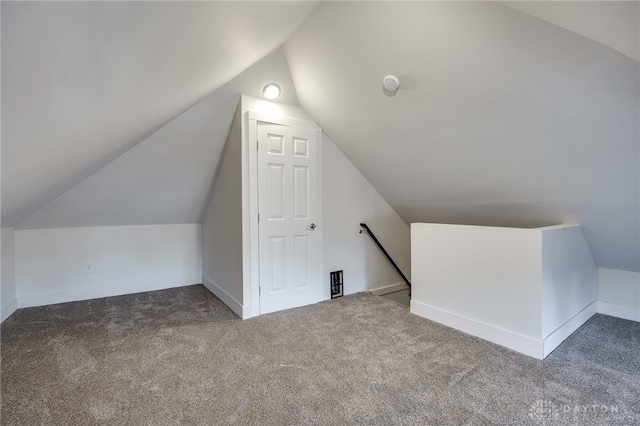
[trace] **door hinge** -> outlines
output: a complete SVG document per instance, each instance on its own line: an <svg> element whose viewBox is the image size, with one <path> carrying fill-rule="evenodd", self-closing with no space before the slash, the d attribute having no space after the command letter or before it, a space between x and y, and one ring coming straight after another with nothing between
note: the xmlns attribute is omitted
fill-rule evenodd
<svg viewBox="0 0 640 426"><path fill-rule="evenodd" d="M258 212L258 223L260 223L260 215Z"/></svg>
<svg viewBox="0 0 640 426"><path fill-rule="evenodd" d="M259 295L261 295L261 287L259 287Z"/></svg>
<svg viewBox="0 0 640 426"><path fill-rule="evenodd" d="M257 148L255 149L259 150L259 140L256 141L256 146Z"/></svg>

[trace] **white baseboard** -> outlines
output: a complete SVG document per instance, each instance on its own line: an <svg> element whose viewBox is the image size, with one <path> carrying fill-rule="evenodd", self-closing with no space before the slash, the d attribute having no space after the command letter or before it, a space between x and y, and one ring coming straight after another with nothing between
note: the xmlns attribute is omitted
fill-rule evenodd
<svg viewBox="0 0 640 426"><path fill-rule="evenodd" d="M399 291L406 290L410 287L405 283L397 283L395 284L387 285L368 290L373 294L377 296L381 296Z"/></svg>
<svg viewBox="0 0 640 426"><path fill-rule="evenodd" d="M245 307L218 285L203 275L202 278L202 284L212 293L218 298L241 318L246 319L251 317L251 310L249 307Z"/></svg>
<svg viewBox="0 0 640 426"><path fill-rule="evenodd" d="M410 312L420 316L486 340L532 357L539 359L543 359L543 351L544 347L542 341L515 333L484 323L439 309L423 303L412 300L410 307Z"/></svg>
<svg viewBox="0 0 640 426"><path fill-rule="evenodd" d="M3 322L5 320L12 314L16 311L18 306L18 302L16 298L13 298L13 299L3 305L0 309L1 310L0 317L0 322Z"/></svg>
<svg viewBox="0 0 640 426"><path fill-rule="evenodd" d="M543 356L546 357L564 341L594 315L597 310L597 302L594 301L547 336L543 341L544 349Z"/></svg>
<svg viewBox="0 0 640 426"><path fill-rule="evenodd" d="M540 340L522 335L436 308L423 303L411 300L411 312L418 315L502 346L538 359L544 359L565 340L595 314L600 302L593 302L571 318L544 339Z"/></svg>
<svg viewBox="0 0 640 426"><path fill-rule="evenodd" d="M599 301L597 303L597 313L611 316L619 318L633 321L640 322L640 309L636 308L628 307L607 302Z"/></svg>
<svg viewBox="0 0 640 426"><path fill-rule="evenodd" d="M23 308L78 301L131 294L150 291L162 290L170 288L192 285L201 283L201 276L190 276L163 280L157 280L118 285L79 289L48 293L25 295L20 295L17 300L17 304L18 308Z"/></svg>

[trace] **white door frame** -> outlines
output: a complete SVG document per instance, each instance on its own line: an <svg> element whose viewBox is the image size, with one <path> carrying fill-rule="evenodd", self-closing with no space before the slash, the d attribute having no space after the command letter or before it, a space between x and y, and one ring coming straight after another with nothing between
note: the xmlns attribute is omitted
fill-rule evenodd
<svg viewBox="0 0 640 426"><path fill-rule="evenodd" d="M258 122L308 129L316 132L317 160L317 189L318 227L316 231L320 248L319 252L320 272L319 281L322 286L323 264L322 256L323 250L322 186L322 131L315 123L282 117L277 117L254 111L247 111L246 117L248 140L248 188L248 197L243 197L248 205L248 215L243 214L243 229L248 229L248 233L243 236L243 246L249 249L244 251L245 257L243 269L244 277L244 291L250 293L250 316L260 316L260 292L259 255L258 192ZM250 261L246 261L247 256Z"/></svg>

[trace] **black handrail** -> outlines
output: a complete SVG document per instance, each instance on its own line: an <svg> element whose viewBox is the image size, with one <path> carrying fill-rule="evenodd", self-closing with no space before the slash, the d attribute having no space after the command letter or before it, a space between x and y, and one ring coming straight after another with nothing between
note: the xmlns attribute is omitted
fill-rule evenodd
<svg viewBox="0 0 640 426"><path fill-rule="evenodd" d="M396 271L401 277L409 287L411 287L411 283L402 272L375 236L370 229L365 223L360 223L361 228L360 233L367 232L377 246Z"/></svg>

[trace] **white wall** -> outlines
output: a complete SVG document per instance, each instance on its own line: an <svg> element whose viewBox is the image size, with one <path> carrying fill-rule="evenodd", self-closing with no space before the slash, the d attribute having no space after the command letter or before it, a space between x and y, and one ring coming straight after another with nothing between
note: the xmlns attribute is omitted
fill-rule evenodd
<svg viewBox="0 0 640 426"><path fill-rule="evenodd" d="M4 226L11 226L88 176L164 123L224 84L280 45L316 6L317 2L154 2L2 3L2 148L3 152L2 221ZM266 83L259 80L242 92L257 90ZM216 122L219 116L197 118ZM140 188L150 186L138 180L134 184ZM231 106L226 117L231 118L236 100ZM123 223L98 223L102 225L123 225ZM100 221L114 222L115 218L105 218ZM162 207L163 216L172 215ZM226 132L230 120L223 125ZM172 201L181 197L173 194ZM218 142L222 145L226 134Z"/></svg>
<svg viewBox="0 0 640 426"><path fill-rule="evenodd" d="M537 358L543 359L597 311L596 295L597 275L594 261L580 226L568 225L530 229L431 224L412 224L412 263L414 275L411 306L412 312Z"/></svg>
<svg viewBox="0 0 640 426"><path fill-rule="evenodd" d="M315 121L303 110L299 106L272 102L246 95L242 95L241 100L241 108L244 119L244 113L251 111L260 113L262 116L275 119L281 118L285 118L312 123Z"/></svg>
<svg viewBox="0 0 640 426"><path fill-rule="evenodd" d="M230 129L209 205L202 224L203 240L203 284L242 318L243 294L242 202L242 137L240 107L238 107Z"/></svg>
<svg viewBox="0 0 640 426"><path fill-rule="evenodd" d="M19 230L15 232L15 249L16 283L19 308L154 290L201 283L201 227L198 223L177 225L156 225ZM93 263L94 273L84 273L84 267L87 262Z"/></svg>
<svg viewBox="0 0 640 426"><path fill-rule="evenodd" d="M576 315L596 301L597 295L597 271L592 255L587 244L581 226L543 228L542 233L542 338L544 339Z"/></svg>
<svg viewBox="0 0 640 426"><path fill-rule="evenodd" d="M298 104L284 53L281 48L265 57L228 83L203 99L150 136L74 187L18 223L15 229L32 229L89 226L104 226L201 223L208 204L211 186L242 93L260 94L265 81L277 81L283 89L280 101Z"/></svg>
<svg viewBox="0 0 640 426"><path fill-rule="evenodd" d="M322 134L322 189L323 221L321 228L323 235L323 283L329 296L329 272L336 270L344 270L345 294L382 287L403 282L366 234L359 234L359 223L366 222L405 274L410 279L411 275L410 248L410 228L391 208L358 170L337 147L327 135ZM313 123L314 121L307 113L297 106L275 104L247 96L242 96L242 112L253 111L276 118L282 117L294 120ZM249 193L245 193L245 203L249 202Z"/></svg>
<svg viewBox="0 0 640 426"><path fill-rule="evenodd" d="M387 203L346 156L340 151L332 139L323 133L322 142L323 232L323 246L324 272L327 288L329 284L329 272L344 269L345 293L351 293L383 287L391 284L401 283L402 279L398 276L367 235L358 233L361 221L367 223L406 276L411 280L410 235L410 228ZM301 121L314 122L312 118L299 107L272 103L243 95L242 102L243 112L255 111L276 117L284 117Z"/></svg>
<svg viewBox="0 0 640 426"><path fill-rule="evenodd" d="M338 148L330 138L323 134L322 167L323 171L324 277L328 287L330 271L344 270L344 290L345 294L374 289L403 282L402 278L398 276L367 234L359 234L359 224L363 222L367 224L409 280L411 281L410 228L396 213Z"/></svg>
<svg viewBox="0 0 640 426"><path fill-rule="evenodd" d="M500 1L501 4L567 29L618 51L640 62L640 39L639 28L640 4L636 1L552 1L537 1Z"/></svg>
<svg viewBox="0 0 640 426"><path fill-rule="evenodd" d="M598 265L602 267L640 271L640 178L640 117L639 63L605 46L567 30L490 1L459 2L455 1L372 2L324 1L284 44L301 107L310 114L406 223L431 222L520 227L544 226L568 221L581 224ZM401 87L394 95L382 91L382 76L398 72ZM602 16L593 17L604 33L617 33L619 24ZM638 35L638 12L627 21ZM545 2L549 9L562 2Z"/></svg>
<svg viewBox="0 0 640 426"><path fill-rule="evenodd" d="M322 136L322 170L323 222L319 225L323 236L323 282L329 295L329 271L344 270L345 294L382 287L402 282L366 234L359 234L359 223L366 222L372 229L407 277L411 277L410 262L410 229L327 136ZM313 123L312 119L297 106L273 103L243 95L241 102L242 126L242 149L240 154L232 145L228 145L209 207L203 224L204 284L243 318L258 314L252 308L252 285L251 276L253 269L251 255L252 244L250 206L251 199L248 146L248 123L245 116L248 111L260 113L265 119L270 117L275 120L283 118L302 122ZM238 260L238 231L237 226L238 194L242 194L242 260ZM241 176L237 176L239 153L242 171ZM217 260L213 254L216 250L224 254ZM239 130L234 122L230 135ZM214 210L216 204L218 209L215 215Z"/></svg>
<svg viewBox="0 0 640 426"><path fill-rule="evenodd" d="M411 224L411 240L413 279L411 310L415 311L419 305L469 319L514 334L536 340L540 340L541 328L541 234L525 229L433 224Z"/></svg>
<svg viewBox="0 0 640 426"><path fill-rule="evenodd" d="M640 273L627 271L598 268L598 312L609 315L631 320L640 321Z"/></svg>
<svg viewBox="0 0 640 426"><path fill-rule="evenodd" d="M4 321L8 317L16 310L17 306L15 279L14 246L14 228L1 228L1 247L0 251L1 263L1 269L0 316L0 321Z"/></svg>

